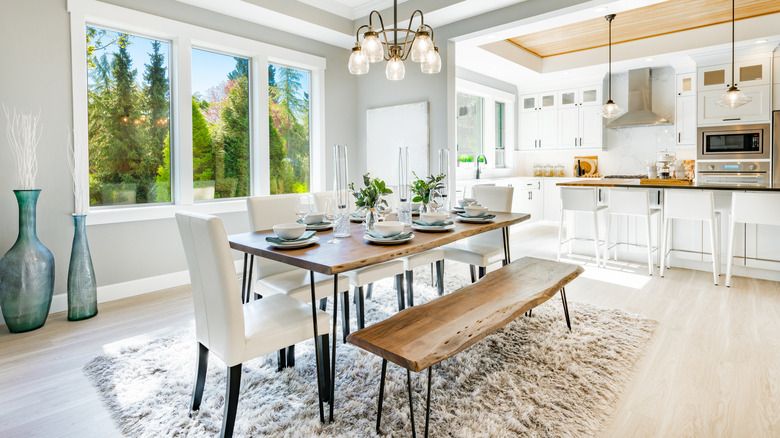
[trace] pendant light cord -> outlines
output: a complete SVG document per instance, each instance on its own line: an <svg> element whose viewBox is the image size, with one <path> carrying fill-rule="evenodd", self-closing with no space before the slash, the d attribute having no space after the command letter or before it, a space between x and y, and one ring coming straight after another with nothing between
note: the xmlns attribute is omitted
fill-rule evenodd
<svg viewBox="0 0 780 438"><path fill-rule="evenodd" d="M736 79L734 75L735 71L735 0L732 0L732 87L736 87L735 79Z"/></svg>
<svg viewBox="0 0 780 438"><path fill-rule="evenodd" d="M612 20L613 17L609 19L609 100L611 100L611 32Z"/></svg>

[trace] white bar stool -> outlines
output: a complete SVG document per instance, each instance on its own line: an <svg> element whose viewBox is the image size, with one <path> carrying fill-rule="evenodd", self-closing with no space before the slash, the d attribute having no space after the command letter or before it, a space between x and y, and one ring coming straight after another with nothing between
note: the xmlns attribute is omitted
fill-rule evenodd
<svg viewBox="0 0 780 438"><path fill-rule="evenodd" d="M696 220L708 222L710 226L710 236L712 252L714 285L717 285L720 271L720 241L719 236L721 212L715 211L713 192L684 189L667 189L664 195L664 222L662 240L662 248L660 266L660 274L663 278L668 254L671 250L669 246L671 220L676 219Z"/></svg>
<svg viewBox="0 0 780 438"><path fill-rule="evenodd" d="M610 241L610 228L612 215L632 216L637 216L645 219L645 231L647 242L647 247L648 267L649 275L653 275L653 251L657 251L660 246L660 233L657 234L657 243L654 250L652 243L651 222L652 216L661 212L659 207L651 208L650 203L649 190L645 189L610 188L609 192L609 201L606 218L605 254L604 259L605 263L609 259ZM625 242L615 242L614 247ZM615 249L615 260L617 260L617 249ZM659 228L661 224L661 220L659 219Z"/></svg>
<svg viewBox="0 0 780 438"><path fill-rule="evenodd" d="M780 226L780 194L774 193L738 192L733 192L732 196L731 215L727 259L726 287L730 287L732 272L736 223Z"/></svg>
<svg viewBox="0 0 780 438"><path fill-rule="evenodd" d="M569 244L569 253L571 253L571 246L570 242L575 239L571 234L571 223L567 222L567 241L562 241L564 219L570 219L566 212L591 212L593 217L595 234L594 245L595 250L596 266L600 265L599 255L600 249L599 250L600 241L598 212L606 212L607 206L598 204L598 189L586 187L561 187L561 218L559 226L557 260L560 261L561 255L561 245L568 242Z"/></svg>

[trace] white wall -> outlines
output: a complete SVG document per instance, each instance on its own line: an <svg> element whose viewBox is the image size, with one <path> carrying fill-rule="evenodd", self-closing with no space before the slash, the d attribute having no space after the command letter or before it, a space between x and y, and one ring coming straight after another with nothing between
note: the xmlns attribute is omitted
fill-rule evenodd
<svg viewBox="0 0 780 438"><path fill-rule="evenodd" d="M40 239L55 255L55 294L65 294L67 273L73 230L71 214L73 210L72 180L66 158L66 127L72 123L70 39L69 19L65 0L3 1L0 25L0 102L27 112L41 110L43 133L38 152L39 171L36 185L43 190L38 203L38 234ZM355 80L345 68L350 51L206 11L172 0L116 0L111 3L316 55L326 58L327 68L325 74L326 96L326 146L338 143L356 144L355 115L356 89ZM99 287L178 272L187 269L174 219L88 226L87 232ZM4 117L0 117L0 256L10 248L17 236L17 209L12 190L17 187L14 161L6 141ZM229 234L248 231L248 219L245 212L221 214ZM330 175L330 153L325 175ZM314 163L311 166L326 166L326 162Z"/></svg>

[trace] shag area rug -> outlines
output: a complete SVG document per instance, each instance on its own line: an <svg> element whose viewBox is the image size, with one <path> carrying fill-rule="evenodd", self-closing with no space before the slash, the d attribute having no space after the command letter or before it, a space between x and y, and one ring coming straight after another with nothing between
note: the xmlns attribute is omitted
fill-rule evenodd
<svg viewBox="0 0 780 438"><path fill-rule="evenodd" d="M543 437L578 437L598 435L619 399L655 331L656 322L641 316L569 301L573 332L566 328L560 297L556 297L534 310L532 317L522 317L468 349L434 367L433 371L430 436L483 437L516 436ZM202 405L199 412L190 419L188 411L195 369L196 346L193 326L175 328L160 338L138 339L95 358L83 367L124 434L135 437L208 437L219 434L223 414L226 373L224 364L211 354ZM272 436L289 437L341 436L348 437L374 436L381 359L346 343L338 342L335 423L322 425L319 421L313 341L296 345L296 366L277 373L275 352L244 364L235 430L236 437ZM382 419L382 432L387 436L411 436L405 369L389 363ZM376 283L372 300L366 300L367 324L387 318L396 311L396 297L391 280ZM425 393L427 372L412 375L417 431L424 425ZM436 291L428 283L428 269L416 270L415 299L417 304L436 298ZM452 291L467 283L463 278L447 276L446 291ZM355 327L354 307L351 326Z"/></svg>

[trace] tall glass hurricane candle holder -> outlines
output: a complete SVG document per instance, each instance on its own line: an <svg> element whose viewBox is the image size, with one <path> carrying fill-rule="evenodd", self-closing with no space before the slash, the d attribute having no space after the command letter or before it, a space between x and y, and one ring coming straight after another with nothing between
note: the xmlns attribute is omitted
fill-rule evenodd
<svg viewBox="0 0 780 438"><path fill-rule="evenodd" d="M350 237L350 223L349 219L350 211L349 207L350 203L348 187L348 164L347 145L334 145L334 173L333 194L336 210L334 218L334 238L342 238ZM333 242L338 243L337 239Z"/></svg>
<svg viewBox="0 0 780 438"><path fill-rule="evenodd" d="M411 196L409 182L409 156L408 147L404 148L399 147L398 162L398 198L399 202L398 207L398 221L408 226L412 226L412 219Z"/></svg>
<svg viewBox="0 0 780 438"><path fill-rule="evenodd" d="M449 151L447 148L439 149L439 173L445 175L441 182L443 186L439 193L439 197L440 211L444 212L448 219L451 215L450 211L449 192L450 189L449 184Z"/></svg>

